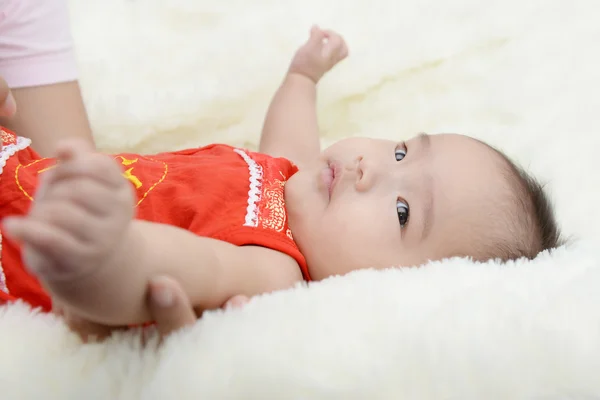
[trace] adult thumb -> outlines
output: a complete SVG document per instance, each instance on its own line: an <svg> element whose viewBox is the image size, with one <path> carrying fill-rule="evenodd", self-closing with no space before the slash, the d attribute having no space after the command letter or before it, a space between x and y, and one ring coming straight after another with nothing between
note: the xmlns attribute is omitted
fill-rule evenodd
<svg viewBox="0 0 600 400"><path fill-rule="evenodd" d="M164 338L174 332L182 328L190 326L196 322L197 318L189 299L177 281L165 276L161 276L151 279L149 285L148 306L152 319L156 322L156 327L161 338Z"/></svg>

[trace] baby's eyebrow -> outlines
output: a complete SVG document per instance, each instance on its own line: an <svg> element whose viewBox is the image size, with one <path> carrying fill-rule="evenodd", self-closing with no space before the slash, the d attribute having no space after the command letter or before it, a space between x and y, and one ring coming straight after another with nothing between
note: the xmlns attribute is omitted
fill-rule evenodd
<svg viewBox="0 0 600 400"><path fill-rule="evenodd" d="M424 179L424 195L422 217L423 221L422 235L421 240L425 240L430 233L433 223L433 210L434 200L432 186L432 176L428 173L426 173ZM417 136L418 144L418 151L423 155L428 155L431 147L431 140L429 135L425 133L421 133Z"/></svg>
<svg viewBox="0 0 600 400"><path fill-rule="evenodd" d="M432 188L432 178L430 174L426 174L425 179L425 193L423 203L423 224L422 235L421 240L425 240L429 234L431 230L433 223L433 208L434 200Z"/></svg>
<svg viewBox="0 0 600 400"><path fill-rule="evenodd" d="M427 133L423 132L422 132L417 135L417 138L419 142L420 151L422 151L426 152L430 150L431 145L431 141L430 137Z"/></svg>

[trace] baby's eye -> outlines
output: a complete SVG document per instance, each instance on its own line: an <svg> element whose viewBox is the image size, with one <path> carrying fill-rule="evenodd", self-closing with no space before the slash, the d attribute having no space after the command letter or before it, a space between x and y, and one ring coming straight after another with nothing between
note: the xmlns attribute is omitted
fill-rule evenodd
<svg viewBox="0 0 600 400"><path fill-rule="evenodd" d="M398 146L400 147L396 147L395 152L395 157L396 161L401 161L406 155L406 148L402 147Z"/></svg>
<svg viewBox="0 0 600 400"><path fill-rule="evenodd" d="M404 228L408 221L409 217L409 208L408 204L404 201L400 199L398 199L396 203L397 212L398 218L400 225L401 228Z"/></svg>

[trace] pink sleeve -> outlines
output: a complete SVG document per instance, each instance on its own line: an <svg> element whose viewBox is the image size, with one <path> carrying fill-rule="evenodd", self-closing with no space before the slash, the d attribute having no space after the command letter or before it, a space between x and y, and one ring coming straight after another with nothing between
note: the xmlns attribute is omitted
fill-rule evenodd
<svg viewBox="0 0 600 400"><path fill-rule="evenodd" d="M76 80L77 72L70 29L67 0L0 0L0 74L12 88L44 85Z"/></svg>

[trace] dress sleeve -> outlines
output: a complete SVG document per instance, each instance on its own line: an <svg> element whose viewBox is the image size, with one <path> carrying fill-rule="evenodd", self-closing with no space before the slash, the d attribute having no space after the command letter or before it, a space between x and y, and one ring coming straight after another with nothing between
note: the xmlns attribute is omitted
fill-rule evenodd
<svg viewBox="0 0 600 400"><path fill-rule="evenodd" d="M7 82L11 88L31 87L77 80L77 71L69 20L69 14L67 0L0 0L0 74Z"/></svg>

